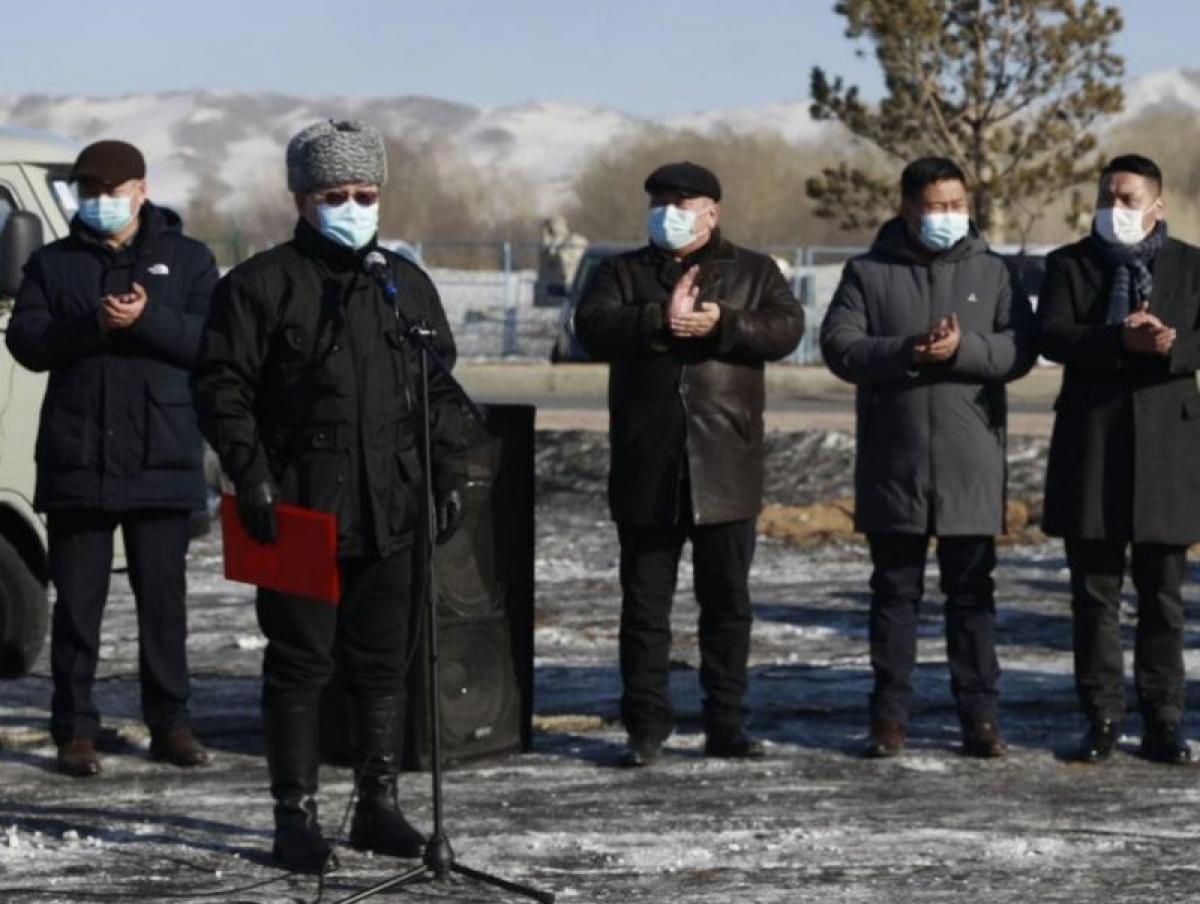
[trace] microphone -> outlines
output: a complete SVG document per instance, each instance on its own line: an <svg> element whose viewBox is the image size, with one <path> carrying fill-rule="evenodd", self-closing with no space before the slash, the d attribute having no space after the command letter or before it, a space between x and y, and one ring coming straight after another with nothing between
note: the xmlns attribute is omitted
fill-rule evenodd
<svg viewBox="0 0 1200 904"><path fill-rule="evenodd" d="M394 302L399 294L392 280L390 268L384 255L376 250L370 252L364 257L362 265L365 272L381 289L389 300Z"/></svg>

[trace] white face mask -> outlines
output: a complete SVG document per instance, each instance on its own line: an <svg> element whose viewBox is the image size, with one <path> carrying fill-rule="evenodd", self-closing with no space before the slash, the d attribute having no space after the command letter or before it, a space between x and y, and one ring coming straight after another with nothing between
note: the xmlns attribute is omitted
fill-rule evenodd
<svg viewBox="0 0 1200 904"><path fill-rule="evenodd" d="M1095 216L1096 231L1102 239L1111 243L1130 246L1140 243L1150 231L1143 226L1144 218L1150 207L1143 210L1124 208L1105 207L1097 210Z"/></svg>
<svg viewBox="0 0 1200 904"><path fill-rule="evenodd" d="M652 207L648 212L647 227L651 242L659 247L671 250L678 250L690 244L697 238L696 227L698 215L707 213L711 207L698 211L679 207L675 205Z"/></svg>

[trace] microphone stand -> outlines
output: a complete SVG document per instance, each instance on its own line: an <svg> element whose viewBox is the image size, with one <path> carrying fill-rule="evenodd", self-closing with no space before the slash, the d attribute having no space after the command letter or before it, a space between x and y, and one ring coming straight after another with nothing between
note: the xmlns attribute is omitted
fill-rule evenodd
<svg viewBox="0 0 1200 904"><path fill-rule="evenodd" d="M338 900L335 904L353 904L389 890L422 881L444 881L454 874L547 904L554 904L555 895L463 865L457 861L444 826L442 778L440 689L437 604L434 582L434 552L437 519L432 481L431 416L429 400L430 363L446 380L456 395L479 423L486 423L486 416L452 374L449 365L433 345L434 332L425 324L418 324L401 312L397 290L388 278L373 268L368 271L381 287L391 304L398 325L418 353L424 463L423 474L426 514L425 575L422 604L425 608L425 639L429 653L427 667L427 703L431 716L431 778L434 825L432 834L426 844L421 865L396 875L353 895Z"/></svg>

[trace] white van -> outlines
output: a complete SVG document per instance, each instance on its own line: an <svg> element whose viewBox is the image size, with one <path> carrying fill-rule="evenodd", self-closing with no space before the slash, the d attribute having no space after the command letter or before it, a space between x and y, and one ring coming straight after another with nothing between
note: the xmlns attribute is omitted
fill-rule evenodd
<svg viewBox="0 0 1200 904"><path fill-rule="evenodd" d="M34 512L32 504L35 475L34 448L40 408L47 376L27 371L0 347L0 677L18 677L29 670L41 650L46 635L48 577L46 535L43 519ZM44 243L66 236L75 203L67 178L79 147L53 135L0 127L0 334L6 329L26 258Z"/></svg>

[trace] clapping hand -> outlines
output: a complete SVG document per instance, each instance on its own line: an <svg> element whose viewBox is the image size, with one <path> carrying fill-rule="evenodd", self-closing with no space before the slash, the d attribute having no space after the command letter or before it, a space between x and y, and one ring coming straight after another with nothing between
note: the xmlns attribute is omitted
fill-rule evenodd
<svg viewBox="0 0 1200 904"><path fill-rule="evenodd" d="M1136 310L1123 321L1122 339L1125 348L1134 353L1158 355L1165 357L1169 355L1177 334L1176 330L1167 326L1156 316L1149 312L1149 302L1143 301Z"/></svg>
<svg viewBox="0 0 1200 904"><path fill-rule="evenodd" d="M696 283L699 272L699 265L693 265L683 275L673 290L668 310L668 324L671 334L678 338L703 338L714 332L721 315L720 306L714 302L703 302L696 310L699 288Z"/></svg>
<svg viewBox="0 0 1200 904"><path fill-rule="evenodd" d="M913 352L913 361L918 364L939 363L949 360L957 351L961 337L959 322L956 313L939 321L931 332L917 336Z"/></svg>
<svg viewBox="0 0 1200 904"><path fill-rule="evenodd" d="M130 327L142 314L148 299L145 289L135 281L128 293L103 296L99 314L100 327L106 332Z"/></svg>

